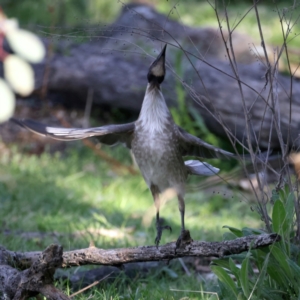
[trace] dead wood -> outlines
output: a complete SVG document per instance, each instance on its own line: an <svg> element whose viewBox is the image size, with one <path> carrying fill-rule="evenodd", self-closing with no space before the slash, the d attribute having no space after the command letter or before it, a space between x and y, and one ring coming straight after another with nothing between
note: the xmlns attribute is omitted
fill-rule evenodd
<svg viewBox="0 0 300 300"><path fill-rule="evenodd" d="M56 300L64 300L69 299L66 295L53 286L53 276L56 269L62 266L63 259L62 257L63 251L61 246L57 245L51 245L37 255L35 260L34 260L29 268L22 271L17 270L10 252L2 247L0 249L0 299L11 300L9 299L18 300L22 300L40 294L44 295L47 299Z"/></svg>
<svg viewBox="0 0 300 300"><path fill-rule="evenodd" d="M233 254L238 254L242 252L268 246L280 240L280 235L274 234L251 235L233 240L218 242L212 242L194 241L188 236L180 248L175 251L175 241L158 247L154 246L145 246L129 248L113 249L102 249L94 247L64 252L62 256L63 259L61 267L65 268L68 267L93 264L100 265L105 265L118 266L126 263L151 261L170 260L176 258L188 256L201 257L222 257ZM23 253L17 252L7 251L14 265L22 269L27 268L33 264L40 256L42 252L27 252Z"/></svg>
<svg viewBox="0 0 300 300"><path fill-rule="evenodd" d="M66 268L74 266L89 265L99 265L120 266L127 263L168 260L186 256L193 257L222 257L268 246L280 240L280 236L276 234L272 234L252 235L227 241L219 242L209 242L193 241L190 236L187 230L186 235L180 247L175 252L175 241L159 247L153 246L144 246L131 248L113 249L108 250L91 247L84 249L63 252L62 246L56 245L51 245L42 252L27 252L23 253L10 251L0 247L0 299L27 299L40 293L49 299L58 300L70 299L67 296L53 286L53 277L54 273L57 268Z"/></svg>

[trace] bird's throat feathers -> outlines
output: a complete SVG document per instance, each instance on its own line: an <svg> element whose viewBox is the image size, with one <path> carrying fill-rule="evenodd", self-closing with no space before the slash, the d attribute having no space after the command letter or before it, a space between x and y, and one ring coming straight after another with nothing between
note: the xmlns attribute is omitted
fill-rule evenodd
<svg viewBox="0 0 300 300"><path fill-rule="evenodd" d="M167 106L163 95L159 87L151 84L148 84L147 88L143 102L139 118L140 122L141 120L141 125L143 129L149 131L149 133L156 133L154 134L162 133L166 127L166 126L170 121L171 115L169 110Z"/></svg>

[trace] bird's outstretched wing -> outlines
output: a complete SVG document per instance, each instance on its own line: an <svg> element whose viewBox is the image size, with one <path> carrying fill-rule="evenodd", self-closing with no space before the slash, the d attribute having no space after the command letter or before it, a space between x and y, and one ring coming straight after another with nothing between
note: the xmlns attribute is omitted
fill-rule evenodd
<svg viewBox="0 0 300 300"><path fill-rule="evenodd" d="M197 175L212 176L217 174L220 170L219 168L214 167L211 165L205 162L201 162L197 160L189 160L184 162L187 170L189 174L193 175Z"/></svg>
<svg viewBox="0 0 300 300"><path fill-rule="evenodd" d="M41 135L48 136L54 139L59 140L68 141L84 139L90 137L96 137L101 143L109 145L113 145L119 143L124 143L129 148L131 148L131 142L135 126L135 122L131 123L118 125L110 125L99 127L89 128L85 129L75 128L62 128L50 127L46 125L32 120L26 119L20 120L13 118L9 119L19 125L31 131Z"/></svg>
<svg viewBox="0 0 300 300"><path fill-rule="evenodd" d="M185 130L178 126L178 134L181 148L182 156L194 156L204 158L227 158L231 157L236 158L236 155L232 153L213 146L205 142L199 138L192 135L186 132Z"/></svg>

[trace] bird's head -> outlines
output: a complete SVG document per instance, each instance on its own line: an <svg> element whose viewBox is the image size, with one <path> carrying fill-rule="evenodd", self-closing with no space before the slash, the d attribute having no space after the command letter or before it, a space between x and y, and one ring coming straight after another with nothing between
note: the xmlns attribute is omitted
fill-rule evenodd
<svg viewBox="0 0 300 300"><path fill-rule="evenodd" d="M166 44L158 56L149 68L148 75L147 73L148 82L151 84L158 85L162 83L163 82L166 70L165 65L165 56L166 48L167 44Z"/></svg>

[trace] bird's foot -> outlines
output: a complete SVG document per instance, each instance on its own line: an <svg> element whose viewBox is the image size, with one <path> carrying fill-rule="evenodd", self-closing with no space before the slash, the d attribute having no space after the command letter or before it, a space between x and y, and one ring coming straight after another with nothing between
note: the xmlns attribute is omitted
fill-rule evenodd
<svg viewBox="0 0 300 300"><path fill-rule="evenodd" d="M166 225L162 226L159 221L156 225L157 235L155 239L156 248L157 247L158 247L160 242L163 230L164 230L168 229L171 233L172 232L172 228L170 226Z"/></svg>
<svg viewBox="0 0 300 300"><path fill-rule="evenodd" d="M176 242L175 252L176 254L176 250L183 244L186 244L192 242L193 240L190 235L190 234L189 230L182 229L181 233Z"/></svg>

